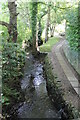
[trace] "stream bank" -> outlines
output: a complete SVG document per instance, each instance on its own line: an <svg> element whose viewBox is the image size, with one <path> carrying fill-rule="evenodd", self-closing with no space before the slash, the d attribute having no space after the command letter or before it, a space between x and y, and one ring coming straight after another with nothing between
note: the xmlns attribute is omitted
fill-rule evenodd
<svg viewBox="0 0 80 120"><path fill-rule="evenodd" d="M67 101L66 100L64 97L64 90L62 89L62 85L60 80L58 79L57 78L57 74L54 73L54 68L52 62L50 58L51 58L50 54L48 54L48 55L45 59L45 66L44 64L45 71L47 82L47 89L50 97L53 103L59 111L63 110L66 116L65 120L66 118L67 120L70 119L70 120L73 119L77 119L79 116L79 112L71 105L73 104L71 104Z"/></svg>

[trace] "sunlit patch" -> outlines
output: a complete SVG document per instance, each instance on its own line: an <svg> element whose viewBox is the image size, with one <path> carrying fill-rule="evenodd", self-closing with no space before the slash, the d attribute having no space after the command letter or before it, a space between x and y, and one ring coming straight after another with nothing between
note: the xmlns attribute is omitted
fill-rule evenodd
<svg viewBox="0 0 80 120"><path fill-rule="evenodd" d="M38 77L34 78L33 82L35 86L39 86L43 81L43 77L41 76L36 76Z"/></svg>
<svg viewBox="0 0 80 120"><path fill-rule="evenodd" d="M29 55L29 52L25 53L28 55Z"/></svg>
<svg viewBox="0 0 80 120"><path fill-rule="evenodd" d="M29 56L25 57L28 59L29 59Z"/></svg>

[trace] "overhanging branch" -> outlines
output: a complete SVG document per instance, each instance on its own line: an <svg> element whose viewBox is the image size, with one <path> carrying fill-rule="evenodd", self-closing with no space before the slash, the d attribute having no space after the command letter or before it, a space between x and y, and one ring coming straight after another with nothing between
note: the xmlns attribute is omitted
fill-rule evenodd
<svg viewBox="0 0 80 120"><path fill-rule="evenodd" d="M9 24L7 22L1 21L0 20L0 25L5 26L8 28L9 28Z"/></svg>

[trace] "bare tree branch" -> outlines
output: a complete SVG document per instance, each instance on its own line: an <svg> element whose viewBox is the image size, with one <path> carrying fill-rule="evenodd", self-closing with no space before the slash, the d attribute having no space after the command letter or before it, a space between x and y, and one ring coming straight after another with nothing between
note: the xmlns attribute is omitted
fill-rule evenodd
<svg viewBox="0 0 80 120"><path fill-rule="evenodd" d="M7 26L5 27L9 28L9 24L7 22L1 21L0 20L0 25Z"/></svg>

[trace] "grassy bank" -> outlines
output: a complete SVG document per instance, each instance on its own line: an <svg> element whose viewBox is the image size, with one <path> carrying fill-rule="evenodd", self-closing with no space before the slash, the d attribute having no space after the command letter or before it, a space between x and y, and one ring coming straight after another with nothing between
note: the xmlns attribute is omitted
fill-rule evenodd
<svg viewBox="0 0 80 120"><path fill-rule="evenodd" d="M69 119L70 120L75 118L75 119L79 117L79 114L77 110L74 109L76 108L73 108L71 104L67 102L64 98L64 94L62 88L61 90L61 86L60 83L56 80L56 76L54 76L52 65L52 64L48 56L45 58L45 63L44 67L47 81L47 89L50 97L56 108L59 110L63 109L67 117L67 119Z"/></svg>
<svg viewBox="0 0 80 120"><path fill-rule="evenodd" d="M41 46L40 47L40 52L50 52L54 44L55 45L59 40L59 38L53 37L51 38L49 38L49 40Z"/></svg>

